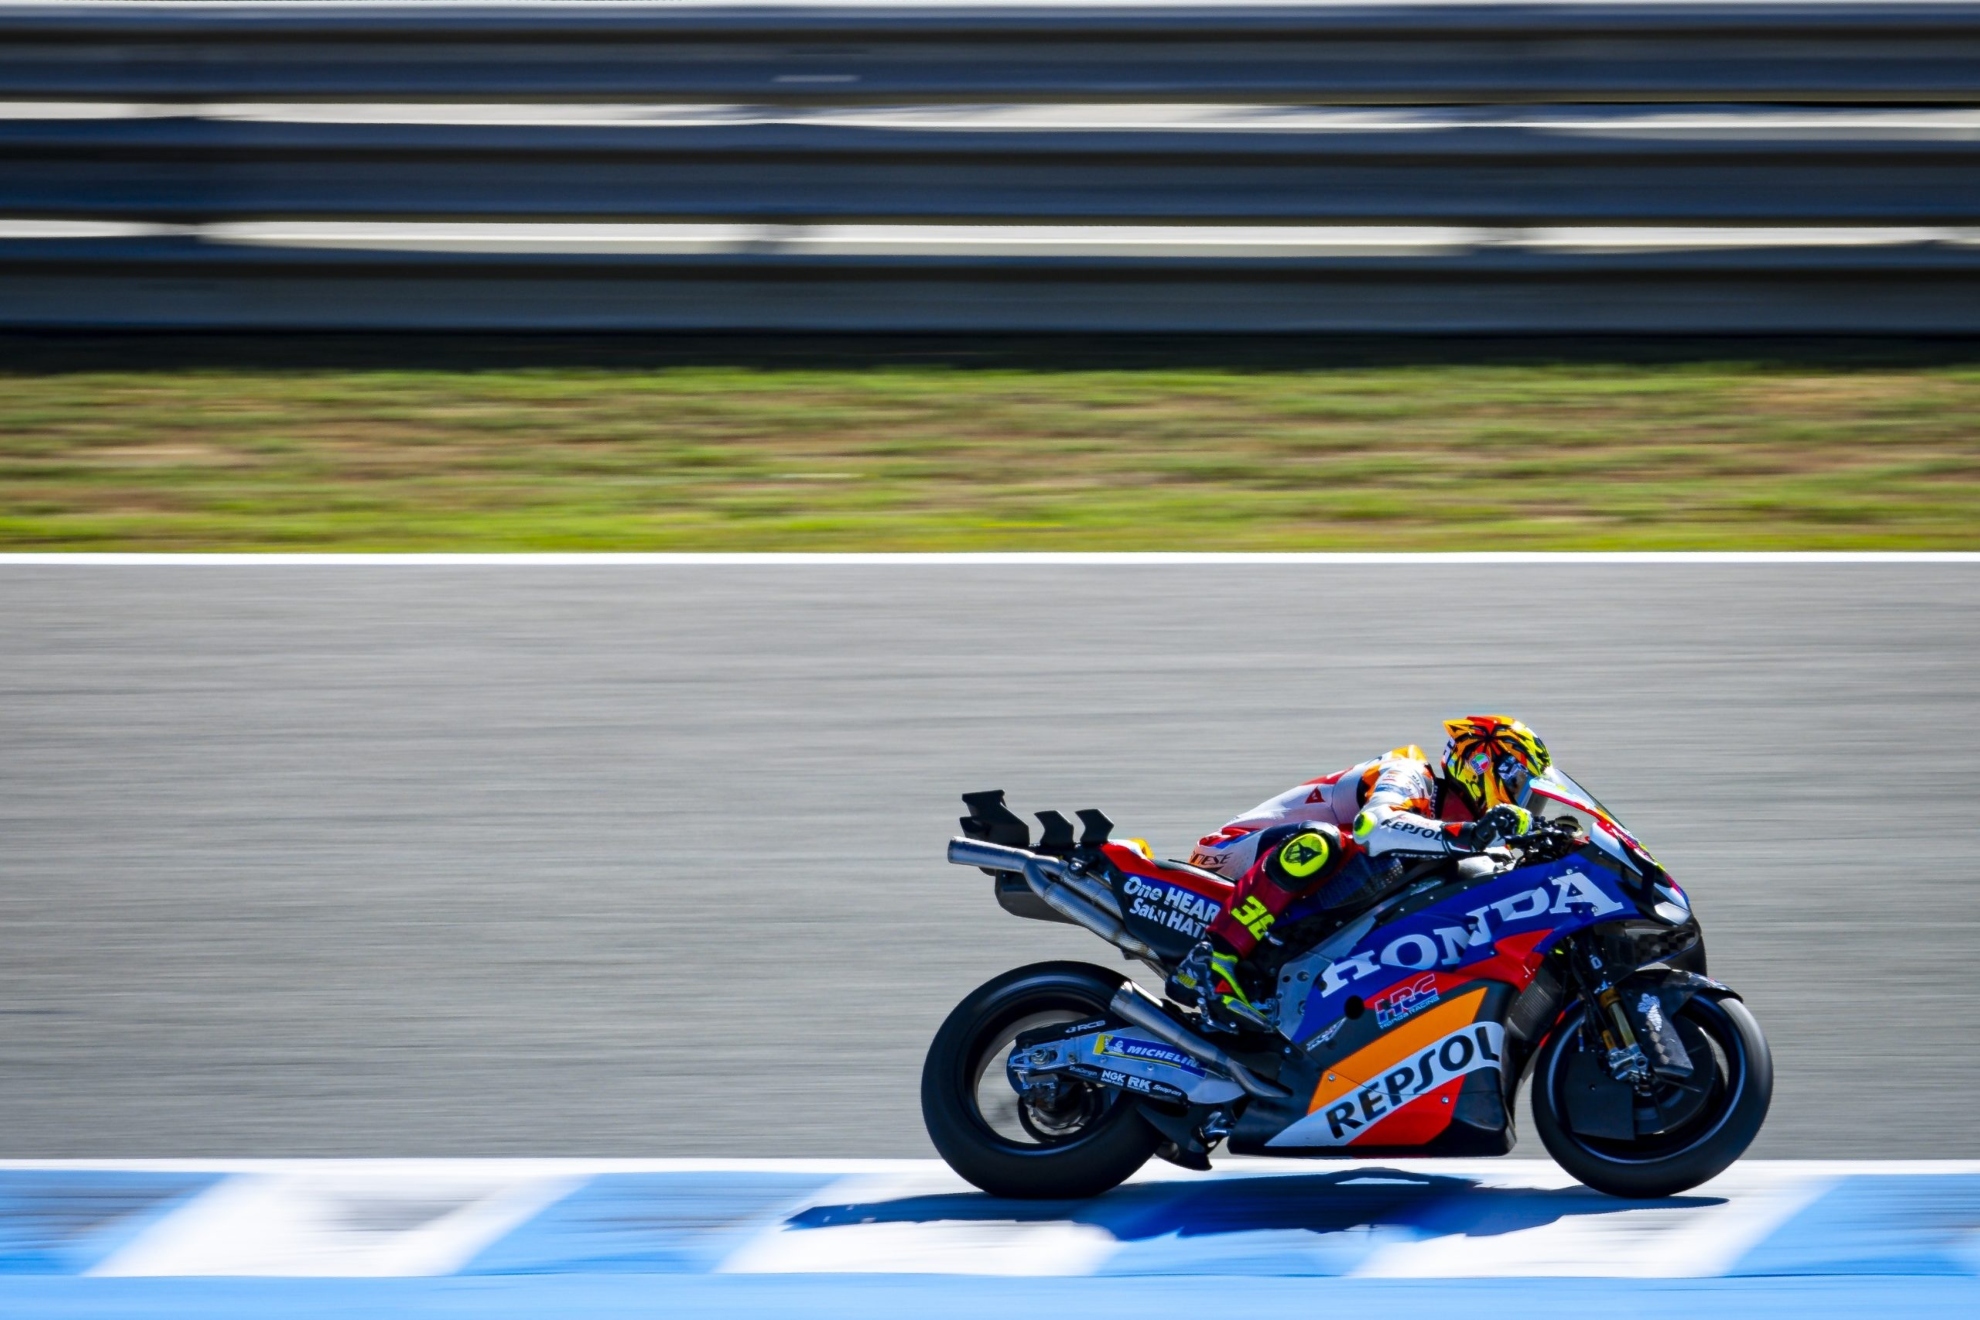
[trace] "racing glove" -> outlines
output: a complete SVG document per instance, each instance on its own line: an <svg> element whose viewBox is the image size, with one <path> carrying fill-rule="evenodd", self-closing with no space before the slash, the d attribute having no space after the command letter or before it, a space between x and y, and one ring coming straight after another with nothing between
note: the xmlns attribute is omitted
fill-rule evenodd
<svg viewBox="0 0 1980 1320"><path fill-rule="evenodd" d="M1471 851L1481 851L1503 841L1519 837L1531 832L1534 819L1532 813L1523 807L1508 805L1500 805L1491 808L1477 820L1462 826L1455 833L1460 848Z"/></svg>

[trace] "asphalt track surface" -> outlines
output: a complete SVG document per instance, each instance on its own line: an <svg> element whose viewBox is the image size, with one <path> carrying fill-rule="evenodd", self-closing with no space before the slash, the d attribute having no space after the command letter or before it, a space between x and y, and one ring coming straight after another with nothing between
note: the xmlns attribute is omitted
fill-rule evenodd
<svg viewBox="0 0 1980 1320"><path fill-rule="evenodd" d="M1518 712L1659 854L1695 896L1717 974L1742 989L1772 1038L1779 1074L1773 1115L1753 1153L1777 1157L1976 1156L1980 817L1980 564L1067 565L0 567L0 1109L5 1155L927 1155L915 1097L922 1048L948 1008L973 985L1020 962L1111 954L1079 931L1006 918L982 876L941 862L964 789L1004 787L1020 809L1099 807L1167 854L1281 787L1406 740L1431 744L1439 716L1468 709Z"/></svg>

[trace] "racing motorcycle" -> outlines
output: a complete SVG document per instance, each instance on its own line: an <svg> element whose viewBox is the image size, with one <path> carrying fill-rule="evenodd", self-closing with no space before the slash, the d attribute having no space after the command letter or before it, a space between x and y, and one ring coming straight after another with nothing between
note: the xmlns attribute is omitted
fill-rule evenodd
<svg viewBox="0 0 1980 1320"><path fill-rule="evenodd" d="M1158 998L1122 972L1080 962L1043 962L998 976L967 997L938 1030L924 1065L921 1102L930 1139L953 1170L993 1196L1070 1199L1100 1194L1155 1156L1200 1171L1220 1141L1234 1154L1323 1157L1501 1155L1513 1149L1515 1095L1530 1075L1534 1121L1548 1153L1582 1184L1619 1197L1668 1197L1717 1176L1745 1151L1763 1124L1772 1094L1772 1057L1757 1022L1732 989L1708 977L1701 931L1684 891L1609 810L1558 768L1533 781L1534 829L1479 856L1401 861L1356 857L1371 873L1354 906L1322 909L1295 903L1246 963L1261 980L1252 1000L1265 1026L1204 1022L1197 1008ZM1141 840L1116 841L1102 812L1080 810L1081 834L1057 811L1039 812L1039 841L996 791L972 794L947 860L991 873L997 902L1013 916L1081 925L1166 979L1230 900L1233 885L1213 872L1155 857Z"/></svg>

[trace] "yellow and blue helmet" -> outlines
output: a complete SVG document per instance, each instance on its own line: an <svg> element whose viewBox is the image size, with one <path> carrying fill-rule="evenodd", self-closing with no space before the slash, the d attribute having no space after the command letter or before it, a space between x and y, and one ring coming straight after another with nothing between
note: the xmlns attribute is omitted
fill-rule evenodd
<svg viewBox="0 0 1980 1320"><path fill-rule="evenodd" d="M1544 743L1521 721L1502 715L1474 715L1445 721L1448 738L1442 764L1447 775L1465 794L1474 808L1481 812L1497 805L1524 805L1533 778L1551 767L1551 758Z"/></svg>

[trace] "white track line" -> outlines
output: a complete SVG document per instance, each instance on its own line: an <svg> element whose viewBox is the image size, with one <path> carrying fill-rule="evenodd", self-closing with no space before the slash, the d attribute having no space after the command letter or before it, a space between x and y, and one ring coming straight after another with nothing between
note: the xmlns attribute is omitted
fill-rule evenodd
<svg viewBox="0 0 1980 1320"><path fill-rule="evenodd" d="M668 567L672 568L1072 566L1157 567L1279 565L1348 566L1371 565L1559 565L1756 566L1980 564L1980 551L1695 551L1589 552L1575 551L1406 552L1043 552L765 552L225 553L37 552L0 553L0 567L368 568L389 566L504 568L551 567Z"/></svg>
<svg viewBox="0 0 1980 1320"><path fill-rule="evenodd" d="M772 0L748 5L721 0L526 0L316 0L312 4L288 0L0 0L0 9L118 12L217 13L294 10L315 17L326 13L405 10L503 10L536 11L554 7L585 15L642 10L718 14L741 10L754 14L846 10L890 10L929 13L1018 10L1052 11L1121 10L1202 10L1211 7L1202 0ZM1711 8L1694 0L1672 0L1662 4L1631 0L1539 0L1516 7L1541 11L1611 7L1684 12ZM1365 0L1248 0L1244 8L1256 10L1365 10ZM1817 12L1833 9L1846 12L1866 8L1859 0L1746 0L1750 7ZM1384 0L1384 9L1511 9L1505 0ZM1968 0L1911 0L1912 7L1954 9Z"/></svg>
<svg viewBox="0 0 1980 1320"><path fill-rule="evenodd" d="M924 1193L923 1178L962 1185L939 1159L680 1157L624 1158L556 1157L437 1157L311 1158L0 1158L0 1171L321 1175L344 1171L406 1179L476 1175L517 1180L632 1173L780 1173L912 1180L911 1192ZM1218 1155L1212 1172L1201 1174L1152 1162L1130 1180L1136 1183L1195 1181L1391 1169L1477 1179L1493 1186L1572 1187L1575 1181L1550 1160L1503 1157L1370 1159L1312 1159ZM1886 1159L1798 1160L1742 1159L1734 1170L1828 1178L1856 1175L1926 1176L1951 1174L1980 1175L1980 1159ZM887 1194L887 1187L870 1188L862 1195Z"/></svg>

